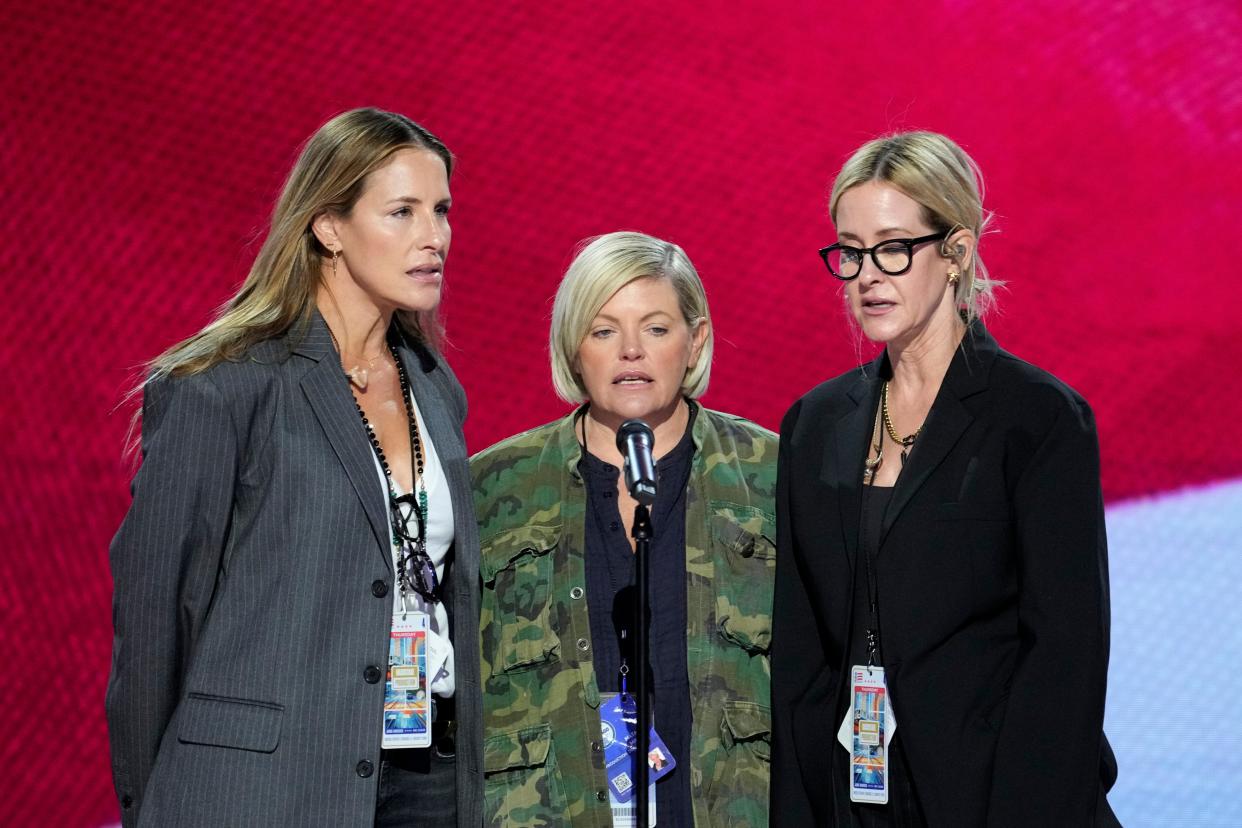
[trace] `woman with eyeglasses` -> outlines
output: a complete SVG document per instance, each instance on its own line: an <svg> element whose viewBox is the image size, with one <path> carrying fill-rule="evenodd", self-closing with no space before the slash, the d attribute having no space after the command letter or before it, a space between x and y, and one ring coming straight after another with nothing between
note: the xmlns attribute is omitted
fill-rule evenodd
<svg viewBox="0 0 1242 828"><path fill-rule="evenodd" d="M478 550L462 427L467 408L463 391L437 348L441 331L437 318L449 240L451 152L432 133L400 114L359 108L328 121L307 142L276 205L267 239L240 290L211 324L154 360L142 388L142 465L133 482L133 503L111 546L115 636L107 705L114 777L125 826L313 826L366 825L477 826L481 818L481 716L478 689Z"/></svg>
<svg viewBox="0 0 1242 828"><path fill-rule="evenodd" d="M818 386L793 405L782 424L778 498L778 557L773 654L773 824L787 826L1077 826L1117 824L1104 796L1117 769L1103 732L1109 621L1106 545L1095 422L1085 399L1055 377L1001 349L979 318L991 303L993 286L978 252L986 221L977 166L955 143L938 133L910 132L868 142L847 161L833 185L829 209L839 241L820 252L863 336L885 348L876 360Z"/></svg>
<svg viewBox="0 0 1242 828"><path fill-rule="evenodd" d="M659 743L652 742L653 814L659 825L752 828L767 825L770 744L769 663L773 577L776 435L739 417L711 410L696 401L708 386L714 337L703 283L681 247L645 234L619 231L592 240L579 251L560 284L553 306L550 342L553 381L559 395L577 408L558 420L501 442L471 458L482 543L482 627L485 797L484 824L493 827L565 826L605 828L635 820L631 769L623 748L627 703L635 693L635 500L625 483L617 433L626 420L642 418L654 433L657 485L649 517L654 534L648 557L650 699Z"/></svg>

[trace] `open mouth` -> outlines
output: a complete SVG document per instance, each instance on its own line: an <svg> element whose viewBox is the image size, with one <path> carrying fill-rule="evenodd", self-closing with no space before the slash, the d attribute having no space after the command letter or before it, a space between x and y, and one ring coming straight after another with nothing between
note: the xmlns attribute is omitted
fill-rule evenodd
<svg viewBox="0 0 1242 828"><path fill-rule="evenodd" d="M630 386L640 386L648 384L654 381L648 376L644 374L634 373L627 373L616 377L613 381L613 385Z"/></svg>

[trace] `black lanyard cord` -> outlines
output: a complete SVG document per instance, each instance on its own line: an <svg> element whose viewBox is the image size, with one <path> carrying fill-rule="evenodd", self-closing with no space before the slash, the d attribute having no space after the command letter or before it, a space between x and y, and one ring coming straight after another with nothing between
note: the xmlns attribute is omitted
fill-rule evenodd
<svg viewBox="0 0 1242 828"><path fill-rule="evenodd" d="M867 592L869 619L869 624L866 630L867 663L869 667L875 667L882 658L880 623L878 609L878 581L872 568L872 559L867 530L870 522L870 510L877 507L871 486L864 486L863 497L863 508L860 517L860 536L859 540L863 555L865 573L867 581Z"/></svg>

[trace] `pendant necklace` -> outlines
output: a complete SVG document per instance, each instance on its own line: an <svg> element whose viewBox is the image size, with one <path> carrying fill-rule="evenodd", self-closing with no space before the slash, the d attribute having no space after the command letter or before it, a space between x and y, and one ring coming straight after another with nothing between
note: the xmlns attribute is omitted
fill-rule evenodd
<svg viewBox="0 0 1242 828"><path fill-rule="evenodd" d="M350 382L361 391L366 391L369 379L369 369L374 367L375 361L379 360L386 354L382 351L374 357L370 358L363 356L359 357L368 364L366 368L357 363L351 368L347 370L342 368L343 372ZM344 353L335 335L329 326L329 334L339 354L343 357Z"/></svg>

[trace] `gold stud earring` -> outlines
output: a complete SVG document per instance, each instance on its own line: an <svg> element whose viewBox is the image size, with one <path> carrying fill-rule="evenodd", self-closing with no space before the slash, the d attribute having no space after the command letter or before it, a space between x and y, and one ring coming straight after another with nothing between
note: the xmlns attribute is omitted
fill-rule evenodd
<svg viewBox="0 0 1242 828"><path fill-rule="evenodd" d="M956 287L960 279L960 273L957 271L950 271L947 276L949 284L954 287Z"/></svg>

